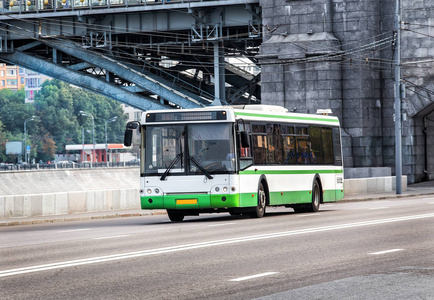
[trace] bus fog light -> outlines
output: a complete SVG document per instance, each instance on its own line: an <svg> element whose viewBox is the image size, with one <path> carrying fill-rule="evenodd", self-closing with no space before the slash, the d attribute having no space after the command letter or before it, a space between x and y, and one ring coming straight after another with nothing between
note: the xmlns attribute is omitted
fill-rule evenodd
<svg viewBox="0 0 434 300"><path fill-rule="evenodd" d="M150 194L152 193L152 190L151 189L147 189L147 193Z"/></svg>
<svg viewBox="0 0 434 300"><path fill-rule="evenodd" d="M228 190L228 188L227 187L223 187L223 192L227 192Z"/></svg>

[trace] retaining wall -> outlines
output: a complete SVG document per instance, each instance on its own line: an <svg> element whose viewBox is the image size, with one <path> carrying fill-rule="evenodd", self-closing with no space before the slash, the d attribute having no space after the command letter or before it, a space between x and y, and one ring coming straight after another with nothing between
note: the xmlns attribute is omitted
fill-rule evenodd
<svg viewBox="0 0 434 300"><path fill-rule="evenodd" d="M62 170L0 172L0 218L23 217L58 215L85 212L94 212L127 209L140 209L139 183L140 185L139 168L122 168L118 169ZM351 179L344 180L345 196L360 194L390 192L395 189L395 176ZM407 190L407 177L402 176L402 191Z"/></svg>
<svg viewBox="0 0 434 300"><path fill-rule="evenodd" d="M40 194L14 195L4 196L0 196L0 218L43 216L70 214L84 212L94 212L127 209L140 209L139 187L135 189L126 189L100 190L76 192L67 192Z"/></svg>
<svg viewBox="0 0 434 300"><path fill-rule="evenodd" d="M353 179L344 179L344 192L346 197L354 195L367 194L378 193L391 192L396 190L396 176L388 176L384 177L361 178ZM401 181L401 187L402 191L407 191L407 176L402 176Z"/></svg>

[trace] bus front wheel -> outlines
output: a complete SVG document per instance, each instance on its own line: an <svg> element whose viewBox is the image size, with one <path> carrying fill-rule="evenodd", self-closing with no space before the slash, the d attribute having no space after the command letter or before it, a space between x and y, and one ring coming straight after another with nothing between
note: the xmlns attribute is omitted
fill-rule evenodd
<svg viewBox="0 0 434 300"><path fill-rule="evenodd" d="M266 209L266 200L267 198L266 193L264 187L262 183L261 182L258 188L258 204L250 215L252 217L257 218L261 218L265 215Z"/></svg>
<svg viewBox="0 0 434 300"><path fill-rule="evenodd" d="M183 221L185 215L175 210L167 210L168 215L169 219L173 222L179 222Z"/></svg>

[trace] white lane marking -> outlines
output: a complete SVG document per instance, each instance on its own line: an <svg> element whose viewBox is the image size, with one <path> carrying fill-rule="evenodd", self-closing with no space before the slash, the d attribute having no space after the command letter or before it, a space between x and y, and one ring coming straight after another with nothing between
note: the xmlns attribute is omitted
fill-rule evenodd
<svg viewBox="0 0 434 300"><path fill-rule="evenodd" d="M233 225L237 223L218 223L220 224L216 224L208 225L208 227L213 227L222 226Z"/></svg>
<svg viewBox="0 0 434 300"><path fill-rule="evenodd" d="M434 213L428 214L416 215L368 221L320 227L271 233L233 238L196 243L147 250L103 256L48 264L13 269L0 271L0 277L12 276L15 275L69 267L99 263L103 262L121 260L140 257L197 249L224 245L242 243L260 240L305 234L345 229L400 222L419 219L434 218Z"/></svg>
<svg viewBox="0 0 434 300"><path fill-rule="evenodd" d="M85 228L81 229L76 229L68 230L58 231L58 233L66 233L73 232L86 231L91 229L89 228Z"/></svg>
<svg viewBox="0 0 434 300"><path fill-rule="evenodd" d="M114 236L107 236L103 237L93 238L95 240L109 239L113 238L126 237L131 236L129 235L118 235Z"/></svg>
<svg viewBox="0 0 434 300"><path fill-rule="evenodd" d="M248 276L238 278L229 280L230 281L237 282L247 280L253 279L257 278L262 277L273 275L279 273L277 272L268 272L264 273Z"/></svg>
<svg viewBox="0 0 434 300"><path fill-rule="evenodd" d="M309 217L321 215L321 213L314 213L312 214L307 214L299 215L296 217Z"/></svg>
<svg viewBox="0 0 434 300"><path fill-rule="evenodd" d="M387 209L391 207L373 207L368 209L372 210Z"/></svg>
<svg viewBox="0 0 434 300"><path fill-rule="evenodd" d="M405 250L403 249L390 249L392 250L378 251L380 252L368 253L371 255L378 255L391 253Z"/></svg>

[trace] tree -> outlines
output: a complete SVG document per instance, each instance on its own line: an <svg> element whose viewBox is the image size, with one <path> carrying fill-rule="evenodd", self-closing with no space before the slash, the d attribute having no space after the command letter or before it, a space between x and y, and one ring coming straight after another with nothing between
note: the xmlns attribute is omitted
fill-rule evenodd
<svg viewBox="0 0 434 300"><path fill-rule="evenodd" d="M4 131L4 127L0 119L0 161L2 161L2 162L7 160L6 151L6 132Z"/></svg>
<svg viewBox="0 0 434 300"><path fill-rule="evenodd" d="M122 143L124 128L127 118L120 104L113 100L86 90L72 86L55 79L44 82L41 91L36 94L34 105L24 103L25 95L24 89L16 92L6 89L0 91L0 161L10 160L4 152L6 141L23 140L24 122L34 115L37 117L32 121L27 123L27 141L31 146L31 157L45 161L54 159L54 153L65 153L65 144L82 144L82 130L92 130L92 122L91 118L80 115L80 110L90 113L94 116L95 126L95 137L96 143L105 143L105 121L116 116L116 121L108 124L108 143ZM87 143L92 141L88 138Z"/></svg>
<svg viewBox="0 0 434 300"><path fill-rule="evenodd" d="M42 89L35 97L36 113L40 118L41 122L41 129L50 133L57 147L57 153L63 152L66 144L81 144L82 140L81 129L92 130L92 118L81 115L79 111L84 111L93 115L95 124L95 139L96 143L105 143L105 124L106 120L113 117L117 117L116 122L110 123L108 132L108 143L118 143L122 142L124 128L127 118L118 102L108 98L80 88L75 87L55 79L44 83ZM87 139L88 144L92 139Z"/></svg>
<svg viewBox="0 0 434 300"><path fill-rule="evenodd" d="M35 108L31 105L26 104L24 103L25 95L24 89L14 92L8 89L0 90L0 118L2 121L6 131L13 133L23 133L24 121L32 116L35 112Z"/></svg>

